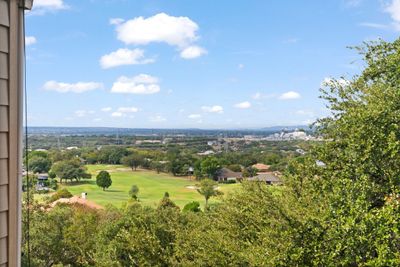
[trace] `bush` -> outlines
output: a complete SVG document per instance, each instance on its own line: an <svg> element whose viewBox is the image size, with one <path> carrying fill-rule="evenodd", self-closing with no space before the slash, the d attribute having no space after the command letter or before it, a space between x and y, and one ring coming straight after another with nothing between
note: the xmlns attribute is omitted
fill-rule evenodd
<svg viewBox="0 0 400 267"><path fill-rule="evenodd" d="M57 190L58 186L58 183L56 179L51 179L49 183L49 188L54 189L52 190Z"/></svg>
<svg viewBox="0 0 400 267"><path fill-rule="evenodd" d="M184 207L182 211L185 212L201 212L200 205L200 203L196 201L192 201L194 202L187 203Z"/></svg>
<svg viewBox="0 0 400 267"><path fill-rule="evenodd" d="M238 181L234 180L225 180L227 181L222 181L219 183L228 184L234 184Z"/></svg>
<svg viewBox="0 0 400 267"><path fill-rule="evenodd" d="M61 189L56 192L50 197L49 202L53 202L61 198L69 198L73 196L67 189L63 188L64 189Z"/></svg>

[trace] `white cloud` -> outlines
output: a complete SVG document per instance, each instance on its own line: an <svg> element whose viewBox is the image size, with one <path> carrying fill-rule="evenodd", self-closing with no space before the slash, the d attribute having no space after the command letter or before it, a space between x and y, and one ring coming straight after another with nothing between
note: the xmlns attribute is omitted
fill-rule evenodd
<svg viewBox="0 0 400 267"><path fill-rule="evenodd" d="M238 103L233 106L240 109L247 109L251 107L251 103L248 101L243 101L245 102Z"/></svg>
<svg viewBox="0 0 400 267"><path fill-rule="evenodd" d="M238 64L238 69L243 69L244 68L244 64L240 64L242 63Z"/></svg>
<svg viewBox="0 0 400 267"><path fill-rule="evenodd" d="M258 92L256 92L256 93L252 95L252 98L256 100L271 98L275 97L277 95L273 94L265 94Z"/></svg>
<svg viewBox="0 0 400 267"><path fill-rule="evenodd" d="M95 122L97 122L102 121L102 118L96 118L92 120Z"/></svg>
<svg viewBox="0 0 400 267"><path fill-rule="evenodd" d="M256 100L263 98L262 97L261 93L258 92L256 93L251 97Z"/></svg>
<svg viewBox="0 0 400 267"><path fill-rule="evenodd" d="M139 111L140 110L136 107L122 107L118 108L117 112L126 113L135 113Z"/></svg>
<svg viewBox="0 0 400 267"><path fill-rule="evenodd" d="M30 14L37 15L42 15L46 13L47 12L56 11L66 9L69 7L62 1L64 0L35 0L33 6L32 11L30 11Z"/></svg>
<svg viewBox="0 0 400 267"><path fill-rule="evenodd" d="M129 65L144 64L153 63L155 59L145 59L144 56L144 50L140 49L134 49L132 50L124 48L123 49L119 49L106 55L102 56L100 60L100 64L103 69L106 69L123 65Z"/></svg>
<svg viewBox="0 0 400 267"><path fill-rule="evenodd" d="M201 114L191 114L187 117L190 119L198 119L202 117Z"/></svg>
<svg viewBox="0 0 400 267"><path fill-rule="evenodd" d="M400 31L400 0L392 0L391 3L386 6L384 10L385 12L389 13L393 21L391 26L397 31Z"/></svg>
<svg viewBox="0 0 400 267"><path fill-rule="evenodd" d="M63 2L63 0L35 0L33 6L37 8L41 8L58 9L62 9L66 8L66 6Z"/></svg>
<svg viewBox="0 0 400 267"><path fill-rule="evenodd" d="M149 118L151 122L163 122L167 121L167 119L160 115L155 115L157 116L153 116Z"/></svg>
<svg viewBox="0 0 400 267"><path fill-rule="evenodd" d="M359 23L360 26L372 28L379 29L387 29L388 27L388 25L375 23L365 22L361 23Z"/></svg>
<svg viewBox="0 0 400 267"><path fill-rule="evenodd" d="M103 84L102 83L92 82L84 82L70 83L66 83L54 81L47 81L43 86L44 89L50 91L54 91L64 93L70 92L77 93L81 93L94 90L103 88Z"/></svg>
<svg viewBox="0 0 400 267"><path fill-rule="evenodd" d="M181 51L180 56L185 59L192 59L197 58L207 53L207 51L201 47L197 46L190 46Z"/></svg>
<svg viewBox="0 0 400 267"><path fill-rule="evenodd" d="M117 33L117 38L126 44L145 45L154 42L164 42L172 46L185 47L189 45L198 39L196 32L199 28L197 24L187 17L174 17L164 13L160 13L148 18L137 17L117 25L116 29Z"/></svg>
<svg viewBox="0 0 400 267"><path fill-rule="evenodd" d="M363 0L345 0L345 2L346 6L351 7L357 7L361 4Z"/></svg>
<svg viewBox="0 0 400 267"><path fill-rule="evenodd" d="M125 20L121 18L111 18L109 21L110 24L113 25L118 25L124 22Z"/></svg>
<svg viewBox="0 0 400 267"><path fill-rule="evenodd" d="M284 43L285 44L294 44L298 42L300 40L297 38L291 38L284 40L283 44Z"/></svg>
<svg viewBox="0 0 400 267"><path fill-rule="evenodd" d="M284 93L278 97L280 98L278 99L287 100L296 99L301 98L301 95L297 92L293 91L289 91L289 92Z"/></svg>
<svg viewBox="0 0 400 267"><path fill-rule="evenodd" d="M307 110L297 110L295 113L298 115L305 116L309 116L313 117L315 115L313 111Z"/></svg>
<svg viewBox="0 0 400 267"><path fill-rule="evenodd" d="M36 37L32 36L26 36L25 39L25 45L28 46L35 44L37 41Z"/></svg>
<svg viewBox="0 0 400 267"><path fill-rule="evenodd" d="M389 13L392 19L397 22L400 22L400 0L392 0L392 1L385 9L386 12Z"/></svg>
<svg viewBox="0 0 400 267"><path fill-rule="evenodd" d="M110 19L110 24L116 25L117 38L126 44L131 45L146 45L152 43L165 43L169 45L177 47L180 52L180 56L185 59L193 59L201 56L207 53L206 49L199 46L193 45L199 38L197 32L199 28L197 24L188 17L175 17L164 13L160 13L148 18L138 17L125 21L119 18Z"/></svg>
<svg viewBox="0 0 400 267"><path fill-rule="evenodd" d="M114 117L126 117L128 113L129 114L130 114L138 112L140 110L136 107L119 107L117 110L117 111L111 113L111 116ZM131 115L128 117L132 118L135 117Z"/></svg>
<svg viewBox="0 0 400 267"><path fill-rule="evenodd" d="M114 112L110 115L113 117L120 117L124 116L124 114L120 112Z"/></svg>
<svg viewBox="0 0 400 267"><path fill-rule="evenodd" d="M105 107L101 109L101 111L105 112L109 112L113 109L110 107Z"/></svg>
<svg viewBox="0 0 400 267"><path fill-rule="evenodd" d="M201 108L204 112L213 113L223 113L223 107L218 105L213 105L215 106L202 106Z"/></svg>
<svg viewBox="0 0 400 267"><path fill-rule="evenodd" d="M84 117L90 114L93 114L96 113L92 110L77 110L76 112L75 110L75 115L78 117Z"/></svg>
<svg viewBox="0 0 400 267"><path fill-rule="evenodd" d="M160 87L158 84L158 78L145 74L140 74L131 78L123 76L119 77L112 87L111 92L116 93L121 93L142 94L154 94L160 92Z"/></svg>

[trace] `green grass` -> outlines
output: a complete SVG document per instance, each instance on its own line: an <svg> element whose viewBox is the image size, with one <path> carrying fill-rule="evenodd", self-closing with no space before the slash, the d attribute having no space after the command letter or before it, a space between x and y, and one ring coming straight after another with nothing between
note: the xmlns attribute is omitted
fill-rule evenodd
<svg viewBox="0 0 400 267"><path fill-rule="evenodd" d="M63 184L73 195L80 195L83 191L88 193L88 199L101 205L112 204L118 207L129 199L128 191L132 185L136 184L139 188L139 192L138 196L141 203L146 206L156 206L167 191L170 195L170 198L178 205L182 207L189 202L194 201L199 201L203 207L204 199L196 190L187 188L187 186L194 186L197 182L184 177L174 177L168 174L163 173L157 174L156 172L144 170L133 171L120 165L88 165L88 170L92 175L92 179L73 184ZM95 177L100 170L105 170L109 171L112 179L112 185L105 192L95 184ZM239 184L221 184L218 189L226 194L238 188ZM218 202L220 200L213 198L210 203Z"/></svg>

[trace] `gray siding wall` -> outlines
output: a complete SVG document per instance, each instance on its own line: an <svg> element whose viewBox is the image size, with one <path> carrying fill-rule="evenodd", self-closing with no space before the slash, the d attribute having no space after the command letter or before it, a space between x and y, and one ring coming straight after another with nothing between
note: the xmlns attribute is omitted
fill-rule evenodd
<svg viewBox="0 0 400 267"><path fill-rule="evenodd" d="M8 186L9 182L8 163L8 122L9 100L8 75L9 67L8 61L9 55L9 12L8 1L0 0L0 265L6 264L8 261L8 205Z"/></svg>
<svg viewBox="0 0 400 267"><path fill-rule="evenodd" d="M7 266L18 266L20 254L20 182L21 162L19 158L21 154L20 136L21 128L21 113L20 109L21 103L21 70L20 65L21 53L19 48L23 40L20 21L22 13L18 6L19 0L0 0L0 267Z"/></svg>

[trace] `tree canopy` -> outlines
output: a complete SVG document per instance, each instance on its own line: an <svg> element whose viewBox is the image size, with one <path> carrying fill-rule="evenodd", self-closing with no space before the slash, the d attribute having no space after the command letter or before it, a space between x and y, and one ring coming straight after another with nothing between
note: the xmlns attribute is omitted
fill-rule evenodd
<svg viewBox="0 0 400 267"><path fill-rule="evenodd" d="M104 192L105 190L105 189L111 186L112 184L111 176L110 176L109 172L105 171L100 171L96 177L96 184L103 189Z"/></svg>
<svg viewBox="0 0 400 267"><path fill-rule="evenodd" d="M80 160L69 160L56 162L52 167L52 172L54 172L60 180L60 181L64 180L68 180L72 181L74 178L77 182L81 179L90 179L91 175L87 172L86 167L82 165L79 161Z"/></svg>

